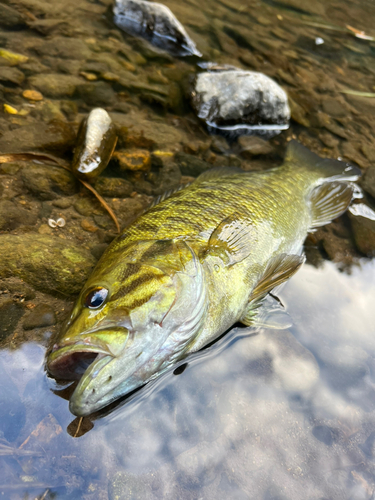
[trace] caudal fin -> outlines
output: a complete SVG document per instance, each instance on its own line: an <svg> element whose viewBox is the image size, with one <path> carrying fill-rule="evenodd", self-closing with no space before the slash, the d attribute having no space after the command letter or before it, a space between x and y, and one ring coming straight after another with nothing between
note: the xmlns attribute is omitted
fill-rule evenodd
<svg viewBox="0 0 375 500"><path fill-rule="evenodd" d="M351 183L359 178L361 174L360 169L356 167L341 161L329 159L324 159L309 150L302 145L295 141L291 141L288 146L286 157L286 163L293 166L295 168L304 169L310 172L315 181L315 186L312 190L309 197L312 211L312 229L327 224L345 212L349 205L352 199L354 189Z"/></svg>
<svg viewBox="0 0 375 500"><path fill-rule="evenodd" d="M297 141L293 140L289 142L286 152L285 163L290 164L297 168L308 170L315 173L323 180L355 181L361 176L361 172L359 168L351 165L345 162L326 158L322 158L308 149Z"/></svg>

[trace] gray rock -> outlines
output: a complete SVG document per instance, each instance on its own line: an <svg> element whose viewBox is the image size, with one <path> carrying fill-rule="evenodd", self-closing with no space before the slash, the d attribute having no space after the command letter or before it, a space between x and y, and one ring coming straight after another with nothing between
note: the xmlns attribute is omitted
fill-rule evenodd
<svg viewBox="0 0 375 500"><path fill-rule="evenodd" d="M271 79L262 73L234 69L220 68L219 70L205 72L198 75L196 79L194 91L192 93L192 103L199 118L205 121L213 131L218 130L232 136L245 135L259 135L271 137L279 133L289 127L290 111L287 95L283 89Z"/></svg>
<svg viewBox="0 0 375 500"><path fill-rule="evenodd" d="M194 43L188 35L182 25L176 18L169 8L159 3L140 0L117 0L113 9L114 15L114 23L121 29L130 35L137 36L144 38L154 45L175 55L182 56L194 55L200 57L201 53L197 49Z"/></svg>
<svg viewBox="0 0 375 500"><path fill-rule="evenodd" d="M369 167L366 172L361 183L362 186L364 190L370 194L374 199L375 197L375 165Z"/></svg>
<svg viewBox="0 0 375 500"><path fill-rule="evenodd" d="M91 107L103 107L110 106L115 103L116 95L112 88L108 83L104 82L90 82L79 85L77 89L78 93L87 105Z"/></svg>
<svg viewBox="0 0 375 500"><path fill-rule="evenodd" d="M259 155L266 155L272 153L274 149L270 143L261 138L254 136L243 136L238 139L238 144L240 149L240 153L243 157L248 158Z"/></svg>
<svg viewBox="0 0 375 500"><path fill-rule="evenodd" d="M41 199L44 200L52 200L58 197L58 195L64 195L69 196L74 194L77 190L77 181L71 173L59 167L30 164L22 170L21 176L26 188Z"/></svg>
<svg viewBox="0 0 375 500"><path fill-rule="evenodd" d="M31 330L37 328L41 328L50 326L55 325L57 321L55 313L51 306L47 304L38 304L29 314L25 319L23 323L23 330Z"/></svg>
<svg viewBox="0 0 375 500"><path fill-rule="evenodd" d="M18 28L26 25L25 21L21 14L16 10L9 6L5 5L2 2L0 5L0 26L7 28Z"/></svg>
<svg viewBox="0 0 375 500"><path fill-rule="evenodd" d="M187 176L198 177L202 173L212 168L212 165L205 161L198 158L193 155L188 154L179 152L175 155L175 159L180 169L182 175Z"/></svg>
<svg viewBox="0 0 375 500"><path fill-rule="evenodd" d="M24 73L16 68L8 67L1 67L0 70L0 81L10 82L19 85L23 82L25 78ZM1 17L1 12L0 15Z"/></svg>
<svg viewBox="0 0 375 500"><path fill-rule="evenodd" d="M80 39L65 37L55 37L43 43L44 44L37 48L38 53L42 55L57 58L77 60L78 59L87 59L90 57L91 53L85 42Z"/></svg>
<svg viewBox="0 0 375 500"><path fill-rule="evenodd" d="M95 189L103 196L115 198L124 198L130 196L134 189L132 184L126 180L121 178L113 178L99 177L95 183Z"/></svg>
<svg viewBox="0 0 375 500"><path fill-rule="evenodd" d="M53 120L48 123L40 123L27 125L4 133L0 140L0 150L2 153L11 152L15 152L42 150L50 151L59 154L72 149L75 139L75 135L71 127L66 123L59 120Z"/></svg>
<svg viewBox="0 0 375 500"><path fill-rule="evenodd" d="M22 279L39 290L50 294L55 292L70 296L79 292L87 278L96 261L89 251L66 240L52 236L34 234L12 235L2 234L0 238L0 278L15 276Z"/></svg>
<svg viewBox="0 0 375 500"><path fill-rule="evenodd" d="M75 76L56 73L49 73L45 74L40 74L29 77L28 82L45 96L53 98L66 97L71 97L75 92L78 85L82 84L83 80L80 78Z"/></svg>
<svg viewBox="0 0 375 500"><path fill-rule="evenodd" d="M362 203L360 204L356 204L349 208L349 217L351 221L355 242L358 249L361 253L370 257L375 255L375 211Z"/></svg>
<svg viewBox="0 0 375 500"><path fill-rule="evenodd" d="M26 210L23 208L15 205L12 201L6 200L0 200L0 231L8 230L12 230L19 226L24 225L35 225L38 219L38 215L31 211Z"/></svg>
<svg viewBox="0 0 375 500"><path fill-rule="evenodd" d="M12 334L20 319L25 312L21 304L15 303L9 295L0 296L0 342L4 340Z"/></svg>

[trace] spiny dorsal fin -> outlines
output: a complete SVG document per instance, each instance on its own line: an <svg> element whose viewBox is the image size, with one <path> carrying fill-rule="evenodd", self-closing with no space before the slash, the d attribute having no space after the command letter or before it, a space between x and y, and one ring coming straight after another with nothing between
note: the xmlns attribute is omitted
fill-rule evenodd
<svg viewBox="0 0 375 500"><path fill-rule="evenodd" d="M193 181L188 183L179 185L175 188L169 190L156 197L152 202L147 208L145 211L146 212L153 208L160 203L165 200L172 196L174 194L191 185Z"/></svg>
<svg viewBox="0 0 375 500"><path fill-rule="evenodd" d="M284 306L275 298L268 294L265 299L258 306L251 303L249 304L240 320L244 324L247 326L258 327L282 330L291 327L293 324L289 315L285 310Z"/></svg>
<svg viewBox="0 0 375 500"><path fill-rule="evenodd" d="M250 218L242 216L239 214L235 213L222 221L216 229L212 233L208 242L208 253L214 254L217 253L226 255L229 265L240 262L248 256L250 252L252 243L254 243L256 236L256 232L255 228L252 224Z"/></svg>
<svg viewBox="0 0 375 500"><path fill-rule="evenodd" d="M242 174L246 173L241 168L237 167L217 167L206 171L197 177L196 182L199 182L231 175L237 174L241 173Z"/></svg>
<svg viewBox="0 0 375 500"><path fill-rule="evenodd" d="M353 194L353 187L349 184L338 182L327 182L314 189L310 198L313 218L312 228L322 226L328 223L345 212L351 202Z"/></svg>
<svg viewBox="0 0 375 500"><path fill-rule="evenodd" d="M260 280L252 292L249 302L253 303L263 299L271 290L288 280L300 267L303 263L305 259L305 256L281 254L270 261L265 270Z"/></svg>
<svg viewBox="0 0 375 500"><path fill-rule="evenodd" d="M293 140L289 142L286 152L284 164L293 164L296 168L300 168L317 172L322 178L331 179L333 180L352 181L356 180L360 177L361 173L360 169L345 162L326 158L324 159L312 152L304 146L296 141Z"/></svg>

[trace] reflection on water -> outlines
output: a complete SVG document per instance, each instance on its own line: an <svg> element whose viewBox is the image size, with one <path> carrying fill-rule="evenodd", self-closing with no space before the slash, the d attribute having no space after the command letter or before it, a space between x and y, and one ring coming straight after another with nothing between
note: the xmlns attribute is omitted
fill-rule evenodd
<svg viewBox="0 0 375 500"><path fill-rule="evenodd" d="M87 428L84 435L77 428L79 418L72 423L67 401L52 393L53 383L45 378L43 370L43 349L33 344L25 344L16 352L2 351L0 358L1 379L9 381L1 390L1 430L3 437L0 443L1 489L8 498L20 498L10 494L21 489L35 495L47 490L58 493L57 498L107 498L107 481L110 498L195 498L282 499L319 498L344 499L370 499L375 487L375 403L374 384L375 352L374 323L375 261L363 261L352 268L350 274L342 273L329 261L317 269L306 264L287 285L281 295L295 323L290 332L264 330L256 334L245 328L235 328L217 343L189 359L187 368L177 376L172 371L142 389L107 416L80 423Z"/></svg>

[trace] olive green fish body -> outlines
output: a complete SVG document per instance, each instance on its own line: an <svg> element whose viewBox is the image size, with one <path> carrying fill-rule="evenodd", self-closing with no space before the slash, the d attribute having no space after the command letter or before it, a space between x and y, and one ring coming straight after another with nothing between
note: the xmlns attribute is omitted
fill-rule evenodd
<svg viewBox="0 0 375 500"><path fill-rule="evenodd" d="M352 198L351 181L358 177L360 171L341 162L322 159L294 142L289 146L284 165L265 172L244 172L231 169L215 169L200 176L194 183L151 208L130 225L107 249L82 291L66 327L47 359L48 370L55 376L66 378L83 375L71 399L71 410L78 415L88 414L156 377L177 360L211 342L238 321L248 325L263 325L262 315L271 290L284 282L297 271L303 261L301 254L302 244L309 230L328 222L345 211Z"/></svg>

